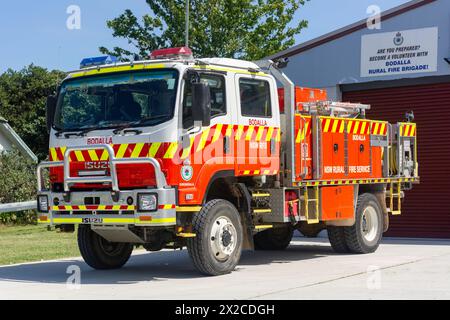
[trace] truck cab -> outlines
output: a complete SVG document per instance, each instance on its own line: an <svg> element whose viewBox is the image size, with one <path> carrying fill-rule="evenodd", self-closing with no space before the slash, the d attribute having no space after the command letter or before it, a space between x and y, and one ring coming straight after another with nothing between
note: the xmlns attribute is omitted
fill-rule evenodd
<svg viewBox="0 0 450 320"><path fill-rule="evenodd" d="M57 95L48 99L48 127L50 136L49 161L40 164L38 170L38 191L39 223L60 227L64 231L73 231L75 225L79 225L78 232L84 229L110 243L142 244L151 250L159 250L171 243L175 246L183 246L188 238L197 236L192 229L192 219L215 193L236 191L226 187L257 175L260 180L273 179L279 173L280 159L280 115L276 82L272 75L262 72L255 63L229 59L193 59L187 48L154 51L150 60L130 63L118 63L89 66L69 74L59 87ZM49 169L49 181L44 181L44 169Z"/></svg>

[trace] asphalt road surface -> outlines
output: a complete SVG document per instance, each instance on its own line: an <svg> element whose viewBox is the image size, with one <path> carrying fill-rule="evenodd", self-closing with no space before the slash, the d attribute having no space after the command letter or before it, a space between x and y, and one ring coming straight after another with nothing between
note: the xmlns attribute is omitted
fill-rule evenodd
<svg viewBox="0 0 450 320"><path fill-rule="evenodd" d="M450 299L450 241L426 240L385 240L377 252L370 255L338 255L333 252L326 239L311 240L296 238L286 252L245 252L236 271L232 274L213 278L199 275L194 268L186 251L165 251L153 253L137 251L123 269L111 271L96 271L91 269L79 258L0 267L0 299L202 299L222 300L227 299L374 299Z"/></svg>

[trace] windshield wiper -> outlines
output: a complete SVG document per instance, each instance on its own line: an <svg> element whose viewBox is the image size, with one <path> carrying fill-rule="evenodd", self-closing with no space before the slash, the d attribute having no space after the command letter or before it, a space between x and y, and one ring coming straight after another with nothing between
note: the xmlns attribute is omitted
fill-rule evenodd
<svg viewBox="0 0 450 320"><path fill-rule="evenodd" d="M119 133L131 128L135 127L142 126L151 121L157 120L160 119L168 118L168 116L166 115L161 115L159 116L144 118L138 121L134 122L130 122L129 124L122 126L118 128L113 131L114 134L119 134ZM143 132L140 130L127 130L130 132L134 132L138 134L140 134Z"/></svg>
<svg viewBox="0 0 450 320"><path fill-rule="evenodd" d="M72 136L83 137L87 135L90 132L97 130L103 130L115 128L115 125L114 127L108 126L110 127L91 127L83 129L64 130L57 132L57 137L59 137L63 134L65 138L69 138Z"/></svg>

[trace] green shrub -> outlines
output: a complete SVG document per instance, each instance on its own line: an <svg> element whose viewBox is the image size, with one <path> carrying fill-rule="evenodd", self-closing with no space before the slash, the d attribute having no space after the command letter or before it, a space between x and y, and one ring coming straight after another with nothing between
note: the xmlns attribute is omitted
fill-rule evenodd
<svg viewBox="0 0 450 320"><path fill-rule="evenodd" d="M0 203L6 204L7 203L21 202L34 200L36 196L36 173L35 175L36 166L32 161L25 158L18 151L13 151L6 153L0 153ZM27 211L12 213L0 213L0 224L28 224L36 222L36 212L31 210Z"/></svg>

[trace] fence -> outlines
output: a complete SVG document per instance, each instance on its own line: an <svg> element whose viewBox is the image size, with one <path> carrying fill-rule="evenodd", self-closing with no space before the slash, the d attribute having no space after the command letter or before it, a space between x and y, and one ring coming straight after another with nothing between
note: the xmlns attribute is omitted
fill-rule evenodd
<svg viewBox="0 0 450 320"><path fill-rule="evenodd" d="M37 209L37 202L35 201L29 201L27 202L14 203L4 204L0 204L0 213L16 212L28 210L32 210Z"/></svg>

